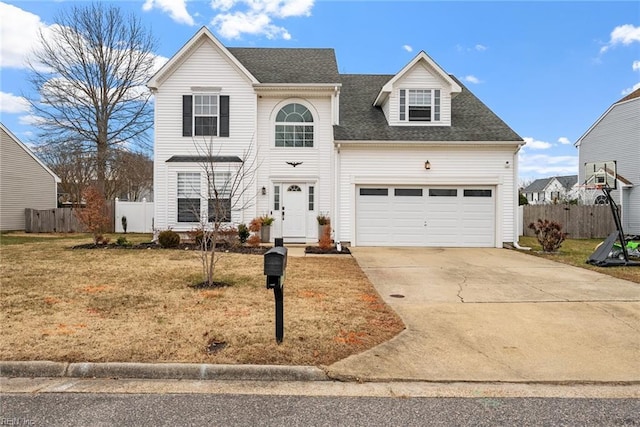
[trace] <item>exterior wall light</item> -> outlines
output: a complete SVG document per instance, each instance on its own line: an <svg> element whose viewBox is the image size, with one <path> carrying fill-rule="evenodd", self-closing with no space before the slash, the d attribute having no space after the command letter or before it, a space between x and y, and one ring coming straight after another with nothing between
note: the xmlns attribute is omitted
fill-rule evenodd
<svg viewBox="0 0 640 427"><path fill-rule="evenodd" d="M262 195L266 195L266 188L264 185L261 189L261 193Z"/></svg>
<svg viewBox="0 0 640 427"><path fill-rule="evenodd" d="M431 163L427 160L424 164L424 166L426 170L430 170L431 168Z"/></svg>

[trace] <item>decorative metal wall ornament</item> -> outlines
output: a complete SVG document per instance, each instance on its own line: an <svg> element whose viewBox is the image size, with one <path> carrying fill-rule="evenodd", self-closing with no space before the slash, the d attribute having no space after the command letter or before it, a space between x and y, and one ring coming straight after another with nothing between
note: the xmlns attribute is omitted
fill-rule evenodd
<svg viewBox="0 0 640 427"><path fill-rule="evenodd" d="M286 163L294 167L295 168L297 166L302 164L304 162L291 162L287 161Z"/></svg>

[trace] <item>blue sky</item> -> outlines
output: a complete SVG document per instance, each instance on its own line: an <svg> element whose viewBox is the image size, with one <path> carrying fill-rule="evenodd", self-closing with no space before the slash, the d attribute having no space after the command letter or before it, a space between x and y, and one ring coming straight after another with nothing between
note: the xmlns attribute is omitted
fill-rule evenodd
<svg viewBox="0 0 640 427"><path fill-rule="evenodd" d="M446 71L462 80L467 87L528 142L520 154L520 181L555 175L578 174L577 149L572 145L613 103L640 86L640 2L597 2L508 1L486 2L267 0L143 0L113 2L123 9L137 14L151 29L158 41L158 64L173 55L201 26L207 25L226 46L285 47L330 47L335 49L340 73L395 74L423 49ZM38 29L53 25L56 12L74 2L70 1L0 1L0 112L2 122L25 142L36 144L33 119L21 96L31 94L23 59L33 45Z"/></svg>

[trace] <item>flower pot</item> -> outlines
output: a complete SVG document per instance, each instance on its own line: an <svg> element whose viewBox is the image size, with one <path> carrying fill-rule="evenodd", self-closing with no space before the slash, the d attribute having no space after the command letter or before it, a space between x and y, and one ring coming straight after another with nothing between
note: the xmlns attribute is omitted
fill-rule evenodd
<svg viewBox="0 0 640 427"><path fill-rule="evenodd" d="M270 230L271 226L269 225L262 225L260 230L261 242L264 243L268 243L270 240Z"/></svg>
<svg viewBox="0 0 640 427"><path fill-rule="evenodd" d="M330 223L326 223L328 224L318 224L318 241L321 239L324 231L324 228L328 226L330 227Z"/></svg>

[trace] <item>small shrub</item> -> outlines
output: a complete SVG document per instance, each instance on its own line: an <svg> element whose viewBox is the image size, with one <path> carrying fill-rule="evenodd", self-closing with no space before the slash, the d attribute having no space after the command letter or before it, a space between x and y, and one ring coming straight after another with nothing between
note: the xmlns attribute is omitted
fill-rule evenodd
<svg viewBox="0 0 640 427"><path fill-rule="evenodd" d="M329 226L328 224L323 226L322 235L319 241L319 247L323 250L329 250L332 248L331 229L330 224Z"/></svg>
<svg viewBox="0 0 640 427"><path fill-rule="evenodd" d="M158 240L162 248L177 248L180 243L180 235L172 230L164 230L158 235Z"/></svg>
<svg viewBox="0 0 640 427"><path fill-rule="evenodd" d="M241 244L247 243L246 242L250 235L250 232L246 224L239 224L238 227L238 236Z"/></svg>
<svg viewBox="0 0 640 427"><path fill-rule="evenodd" d="M238 229L232 226L228 226L226 227L222 227L218 232L218 243L222 243L229 246L236 246L238 242L239 238L239 234Z"/></svg>
<svg viewBox="0 0 640 427"><path fill-rule="evenodd" d="M197 228L187 232L189 239L197 245L200 246L204 237L204 231L201 229Z"/></svg>
<svg viewBox="0 0 640 427"><path fill-rule="evenodd" d="M119 246L127 247L132 246L132 243L128 241L126 237L125 236L121 236L116 240L116 244Z"/></svg>
<svg viewBox="0 0 640 427"><path fill-rule="evenodd" d="M127 218L126 216L122 216L121 221L122 227L125 235L127 232L127 227L128 225Z"/></svg>
<svg viewBox="0 0 640 427"><path fill-rule="evenodd" d="M260 217L252 219L248 227L249 231L256 233L260 231L262 224L262 219Z"/></svg>
<svg viewBox="0 0 640 427"><path fill-rule="evenodd" d="M259 235L255 234L253 234L247 239L247 243L252 247L257 247L259 246L261 242L261 238Z"/></svg>
<svg viewBox="0 0 640 427"><path fill-rule="evenodd" d="M554 221L538 219L536 223L529 224L528 228L533 230L544 252L555 252L560 248L562 243L568 234L563 232L562 231L562 225Z"/></svg>

